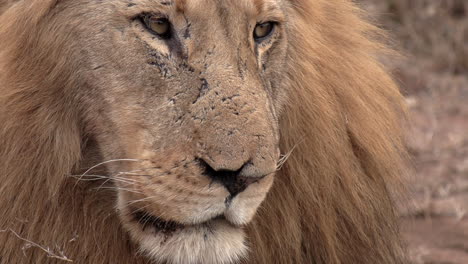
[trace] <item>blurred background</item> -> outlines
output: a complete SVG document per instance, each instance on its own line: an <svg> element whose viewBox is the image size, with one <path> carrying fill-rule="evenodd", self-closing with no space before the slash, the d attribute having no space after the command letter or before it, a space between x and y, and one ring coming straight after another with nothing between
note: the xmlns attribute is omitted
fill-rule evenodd
<svg viewBox="0 0 468 264"><path fill-rule="evenodd" d="M415 264L468 264L468 0L356 0L363 8L369 10L378 25L390 31L395 46L407 57L394 65L395 75L400 83L410 108L411 122L409 145L416 173L410 180L410 193L409 201L403 205L401 211L404 235L409 245L411 258Z"/></svg>

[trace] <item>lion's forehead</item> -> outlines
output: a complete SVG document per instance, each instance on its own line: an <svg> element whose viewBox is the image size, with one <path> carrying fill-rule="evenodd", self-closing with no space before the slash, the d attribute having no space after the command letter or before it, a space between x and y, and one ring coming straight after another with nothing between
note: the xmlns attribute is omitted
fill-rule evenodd
<svg viewBox="0 0 468 264"><path fill-rule="evenodd" d="M220 1L206 0L160 0L160 2L170 5L176 6L179 10L183 11L186 7L196 7L205 5L209 3L213 3L217 5L225 5L241 7L248 9L254 8L260 11L266 7L276 7L280 0L224 0Z"/></svg>
<svg viewBox="0 0 468 264"><path fill-rule="evenodd" d="M285 0L160 0L156 1L146 0L141 0L137 1L134 1L130 6L138 5L140 3L146 6L157 5L169 9L174 9L180 13L184 13L199 12L203 14L206 14L214 7L218 9L222 9L222 12L217 12L221 15L228 15L229 12L241 11L255 16L264 12L273 12L281 8L281 4Z"/></svg>

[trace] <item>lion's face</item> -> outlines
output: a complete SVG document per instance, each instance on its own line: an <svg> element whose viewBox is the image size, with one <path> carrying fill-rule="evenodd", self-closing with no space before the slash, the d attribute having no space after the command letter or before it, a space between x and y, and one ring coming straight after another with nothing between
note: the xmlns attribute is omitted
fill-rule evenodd
<svg viewBox="0 0 468 264"><path fill-rule="evenodd" d="M118 207L123 224L140 247L155 259L176 263L228 263L245 255L246 249L242 227L251 220L272 184L279 157L279 135L277 119L285 95L283 88L286 77L284 73L287 43L285 19L280 1L226 0L144 0L116 1L69 1L58 9L79 11L81 25L74 25L79 40L76 45L76 60L83 61L80 71L86 84L75 91L82 110L86 133L96 142L105 160L125 159L129 161L111 162L107 164L118 191ZM62 11L64 19L71 14Z"/></svg>

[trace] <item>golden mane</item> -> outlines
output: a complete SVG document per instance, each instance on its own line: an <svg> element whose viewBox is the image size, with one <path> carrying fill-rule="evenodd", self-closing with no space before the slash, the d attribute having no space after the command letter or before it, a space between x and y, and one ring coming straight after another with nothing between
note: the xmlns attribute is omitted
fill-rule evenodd
<svg viewBox="0 0 468 264"><path fill-rule="evenodd" d="M383 32L364 21L362 11L348 1L306 0L292 0L296 10L291 58L290 77L293 82L291 96L281 123L281 147L283 151L293 150L286 164L277 176L273 187L251 229L252 250L258 263L404 263L404 251L401 245L394 207L390 192L398 190L405 172L406 154L401 126L405 110L403 99L397 87L385 69L376 59L374 55L392 53L377 39L385 37Z"/></svg>
<svg viewBox="0 0 468 264"><path fill-rule="evenodd" d="M276 177L274 186L248 231L251 250L248 263L406 263L391 193L399 188L401 178L405 173L405 152L401 122L404 112L403 99L387 71L377 60L375 56L390 52L381 42L382 32L366 22L361 11L349 0L288 0L292 6L289 62L291 86L290 95L281 120L281 150L292 153ZM0 263L52 263L60 260L60 252L77 263L147 263L145 259L134 255L133 250L115 215L112 192L91 191L66 177L86 164L79 164L84 144L80 123L67 95L67 88L79 85L79 76L64 56L71 47L72 36L59 34L56 23L50 15L58 0L20 1L0 15L0 177L1 208L0 225ZM26 249L20 237L50 248L49 253L38 247Z"/></svg>

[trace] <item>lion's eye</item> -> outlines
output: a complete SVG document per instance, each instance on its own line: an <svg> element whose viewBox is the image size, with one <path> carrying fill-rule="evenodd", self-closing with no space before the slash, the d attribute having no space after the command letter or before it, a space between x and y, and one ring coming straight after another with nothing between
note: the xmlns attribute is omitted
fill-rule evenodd
<svg viewBox="0 0 468 264"><path fill-rule="evenodd" d="M146 27L153 33L163 38L169 38L171 35L171 25L168 19L152 15L142 15L142 20Z"/></svg>
<svg viewBox="0 0 468 264"><path fill-rule="evenodd" d="M264 22L266 23L257 24L254 30L254 38L256 41L260 41L265 38L271 35L275 27L275 23L273 22Z"/></svg>

